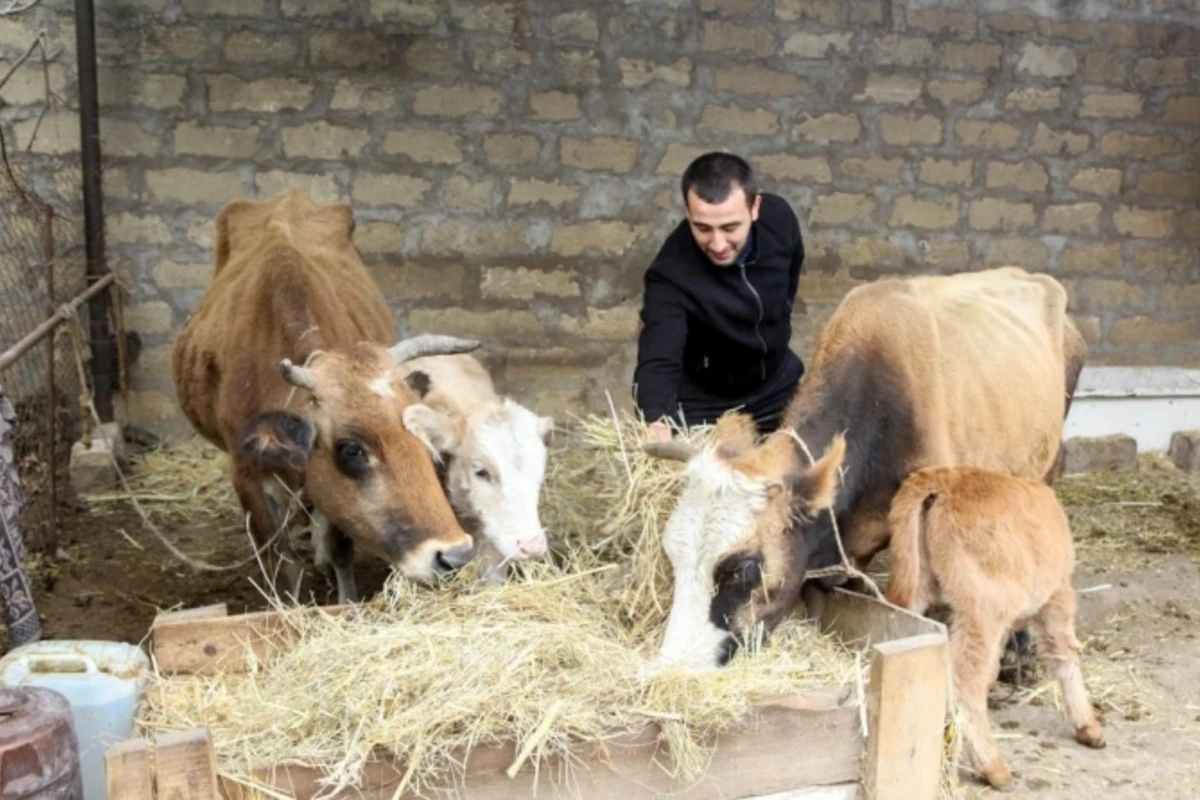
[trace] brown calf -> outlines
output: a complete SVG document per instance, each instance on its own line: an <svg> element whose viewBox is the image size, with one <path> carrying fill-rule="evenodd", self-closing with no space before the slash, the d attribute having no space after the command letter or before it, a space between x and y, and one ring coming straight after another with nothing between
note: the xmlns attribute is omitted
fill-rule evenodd
<svg viewBox="0 0 1200 800"><path fill-rule="evenodd" d="M420 583L460 567L473 556L473 540L460 527L440 487L427 440L404 424L419 400L405 382L401 364L422 355L470 351L479 343L427 335L397 343L391 312L351 241L355 222L348 204L317 204L301 192L291 191L264 201L238 200L225 205L216 219L216 253L212 283L201 303L180 331L173 350L173 378L181 407L197 432L230 455L232 480L257 545L267 549L267 566L281 595L296 597L300 574L294 552L282 532L289 490L303 490L312 503L318 565L334 574L340 603L356 600L352 553L355 543Z"/></svg>
<svg viewBox="0 0 1200 800"><path fill-rule="evenodd" d="M893 565L888 600L920 614L940 596L952 610L951 645L955 690L968 715L964 739L969 757L991 786L1000 788L1011 778L991 734L987 708L987 691L997 676L1002 644L1010 630L1030 622L1042 640L1042 654L1053 663L1066 703L1065 715L1081 744L1104 747L1104 731L1094 716L1080 669L1079 648L1074 629L1076 598L1071 582L1074 565L1073 543L1068 520L1052 489L1041 481L1007 475L970 466L922 468L909 476L895 496L889 517Z"/></svg>

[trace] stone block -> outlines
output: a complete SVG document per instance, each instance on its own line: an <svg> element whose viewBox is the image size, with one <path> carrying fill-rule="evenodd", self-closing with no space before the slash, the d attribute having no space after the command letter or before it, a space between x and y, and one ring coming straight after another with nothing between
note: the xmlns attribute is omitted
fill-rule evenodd
<svg viewBox="0 0 1200 800"><path fill-rule="evenodd" d="M793 34L784 41L783 48L784 54L807 59L824 59L832 57L838 54L846 54L850 52L854 32L819 34L802 32Z"/></svg>
<svg viewBox="0 0 1200 800"><path fill-rule="evenodd" d="M1082 100L1079 112L1079 116L1083 118L1102 119L1129 119L1136 118L1142 115L1145 102L1145 98L1140 95L1129 93L1100 93L1085 95Z"/></svg>
<svg viewBox="0 0 1200 800"><path fill-rule="evenodd" d="M703 107L700 120L697 126L698 130L727 134L754 136L773 136L780 131L780 123L778 113L766 108L747 109L737 106L708 103Z"/></svg>
<svg viewBox="0 0 1200 800"><path fill-rule="evenodd" d="M1076 173L1070 180L1068 188L1074 191L1106 197L1112 196L1120 192L1122 184L1122 170L1114 168L1085 168Z"/></svg>
<svg viewBox="0 0 1200 800"><path fill-rule="evenodd" d="M1075 204L1057 204L1047 206L1044 212L1042 226L1044 230L1050 233L1073 234L1085 233L1090 234L1098 234L1102 208L1099 203L1077 203Z"/></svg>
<svg viewBox="0 0 1200 800"><path fill-rule="evenodd" d="M1017 70L1040 78L1064 78L1072 75L1078 70L1078 60L1075 52L1071 47L1043 45L1030 42L1023 47L1017 66Z"/></svg>
<svg viewBox="0 0 1200 800"><path fill-rule="evenodd" d="M854 102L874 102L898 105L911 105L919 99L922 91L921 79L905 75L874 73L868 76L862 91L853 97Z"/></svg>
<svg viewBox="0 0 1200 800"><path fill-rule="evenodd" d="M962 146L991 150L1008 150L1016 147L1020 137L1020 129L1010 123L1004 122L973 119L963 119L955 123L955 132Z"/></svg>
<svg viewBox="0 0 1200 800"><path fill-rule="evenodd" d="M1122 434L1115 434L1110 436L1100 437L1077 437L1066 440L1063 445L1063 456L1062 473L1067 474L1083 474L1135 469L1137 464L1137 443L1133 437Z"/></svg>
<svg viewBox="0 0 1200 800"><path fill-rule="evenodd" d="M869 224L874 217L877 203L874 197L868 195L837 192L818 198L812 207L809 218L809 224L819 226L838 226L852 223Z"/></svg>
<svg viewBox="0 0 1200 800"><path fill-rule="evenodd" d="M541 142L537 137L526 134L504 133L491 133L484 136L484 150L488 164L495 166L509 166L536 162L541 148Z"/></svg>
<svg viewBox="0 0 1200 800"><path fill-rule="evenodd" d="M81 495L104 493L119 484L118 466L123 470L127 468L124 439L118 422L110 422L93 429L89 447L81 440L74 443L71 450L68 471L70 485L74 492Z"/></svg>
<svg viewBox="0 0 1200 800"><path fill-rule="evenodd" d="M635 165L638 153L638 142L634 139L621 137L599 136L587 139L575 137L564 137L561 141L561 161L563 165L588 170L604 170L620 173L629 172Z"/></svg>
<svg viewBox="0 0 1200 800"><path fill-rule="evenodd" d="M417 115L453 118L459 119L472 115L493 116L499 113L503 102L501 94L495 89L489 87L460 84L453 86L433 86L418 90L413 100L413 110Z"/></svg>
<svg viewBox="0 0 1200 800"><path fill-rule="evenodd" d="M973 181L974 162L970 159L960 160L928 157L921 162L919 170L919 180L925 183L944 186L958 186L969 187Z"/></svg>
<svg viewBox="0 0 1200 800"><path fill-rule="evenodd" d="M883 114L880 119L881 134L885 143L890 145L907 147L919 145L939 145L943 140L943 124L941 118L931 115L901 114Z"/></svg>
<svg viewBox="0 0 1200 800"><path fill-rule="evenodd" d="M986 174L986 184L988 188L998 189L1009 188L1024 192L1043 192L1049 184L1049 177L1044 167L1039 162L1026 160L1019 163L1010 163L993 161L988 163Z"/></svg>
<svg viewBox="0 0 1200 800"><path fill-rule="evenodd" d="M957 195L950 195L939 200L930 200L906 194L896 199L888 225L895 227L913 227L932 230L953 228L959 223L959 199Z"/></svg>
<svg viewBox="0 0 1200 800"><path fill-rule="evenodd" d="M713 87L715 91L726 92L749 95L759 95L779 97L790 97L812 94L815 89L807 79L792 74L754 65L733 65L717 69L713 78Z"/></svg>
<svg viewBox="0 0 1200 800"><path fill-rule="evenodd" d="M518 179L513 181L510 187L507 201L510 206L531 205L542 203L554 208L560 208L564 205L578 199L581 189L575 185L564 184L558 181L548 181L537 179Z"/></svg>
<svg viewBox="0 0 1200 800"><path fill-rule="evenodd" d="M540 121L567 121L581 118L582 114L578 95L559 91L548 91L533 94L530 98L530 106L532 113L532 119Z"/></svg>
<svg viewBox="0 0 1200 800"><path fill-rule="evenodd" d="M463 158L460 136L439 130L414 128L403 128L396 130L388 131L382 144L382 152L389 155L402 155L418 163L447 165L461 162Z"/></svg>
<svg viewBox="0 0 1200 800"><path fill-rule="evenodd" d="M783 153L755 157L756 169L776 180L806 183L831 183L832 173L825 157L804 157Z"/></svg>
<svg viewBox="0 0 1200 800"><path fill-rule="evenodd" d="M872 156L868 158L848 158L843 160L840 165L841 173L852 180L878 183L892 183L900 180L900 176L905 164L904 159L894 158L885 158L878 156Z"/></svg>
<svg viewBox="0 0 1200 800"><path fill-rule="evenodd" d="M792 139L796 141L809 141L819 144L829 144L835 142L856 142L862 133L862 126L858 116L851 114L827 113L816 117L803 117L792 129Z"/></svg>
<svg viewBox="0 0 1200 800"><path fill-rule="evenodd" d="M986 93L988 86L983 80L960 80L936 79L928 81L928 94L944 106L965 105L973 105L982 99Z"/></svg>
<svg viewBox="0 0 1200 800"><path fill-rule="evenodd" d="M656 82L677 88L686 88L691 82L693 63L689 58L681 58L667 63L644 58L621 57L617 62L622 78L622 85L632 88L640 88Z"/></svg>
<svg viewBox="0 0 1200 800"><path fill-rule="evenodd" d="M1191 472L1200 472L1200 430L1193 431L1178 431L1173 434L1170 442L1168 454L1172 461L1179 469Z"/></svg>
<svg viewBox="0 0 1200 800"><path fill-rule="evenodd" d="M1171 236L1175 229L1175 211L1139 208L1122 204L1113 215L1113 222L1118 232L1124 235L1142 238L1154 238L1159 239Z"/></svg>

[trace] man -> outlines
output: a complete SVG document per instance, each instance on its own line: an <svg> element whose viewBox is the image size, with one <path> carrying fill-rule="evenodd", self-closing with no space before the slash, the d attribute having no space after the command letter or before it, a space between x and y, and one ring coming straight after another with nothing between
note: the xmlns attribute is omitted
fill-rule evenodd
<svg viewBox="0 0 1200 800"><path fill-rule="evenodd" d="M804 256L802 237L797 217L783 198L758 191L753 170L742 157L715 151L699 157L687 167L680 182L687 216L670 235L645 274L637 364L634 375L634 399L657 440L670 439L670 422L689 425L711 424L726 411L737 407L753 415L761 433L774 430L805 368L799 357L789 349L792 309Z"/></svg>

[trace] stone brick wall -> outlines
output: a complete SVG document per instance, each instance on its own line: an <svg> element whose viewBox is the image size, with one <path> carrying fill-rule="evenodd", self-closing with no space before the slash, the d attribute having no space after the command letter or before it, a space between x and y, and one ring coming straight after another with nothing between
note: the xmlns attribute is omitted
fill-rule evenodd
<svg viewBox="0 0 1200 800"><path fill-rule="evenodd" d="M724 147L751 157L768 187L792 201L800 216L810 250L796 316L796 350L807 359L815 332L850 286L877 276L1017 263L1062 277L1096 363L1200 365L1200 137L1200 3L1188 0L926 2L922 0L495 0L98 0L108 252L132 292L126 320L148 343L134 370L133 420L152 428L180 430L167 371L171 338L208 284L212 218L224 201L298 186L320 198L351 200L359 222L357 240L405 332L434 330L484 337L497 346L500 385L545 411L606 407L605 391L627 406L642 274L664 234L681 218L677 178L691 156ZM0 19L0 55L10 61L42 26L56 55L48 77L66 104L45 120L21 166L43 183L79 173L71 3L47 0L22 15ZM29 145L42 92L42 70L25 68L4 91L0 119L22 148Z"/></svg>

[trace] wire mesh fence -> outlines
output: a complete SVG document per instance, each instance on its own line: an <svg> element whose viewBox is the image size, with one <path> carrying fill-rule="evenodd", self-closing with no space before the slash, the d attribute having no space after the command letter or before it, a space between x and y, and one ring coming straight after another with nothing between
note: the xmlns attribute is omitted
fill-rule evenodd
<svg viewBox="0 0 1200 800"><path fill-rule="evenodd" d="M30 142L18 142L0 126L0 349L10 348L45 322L58 307L85 289L85 264L80 245L82 234L76 199L79 195L79 167L59 169L49 186L35 187L30 177L32 163L23 151ZM81 396L87 393L85 337L72 336L71 322L57 327L0 372L0 389L11 407L13 429L10 444L26 504L20 527L30 548L55 550L59 505L67 499L67 475L71 448L82 432ZM45 64L33 57L14 68L42 71ZM0 110L4 109L4 87L0 84ZM53 102L47 90L46 104Z"/></svg>

